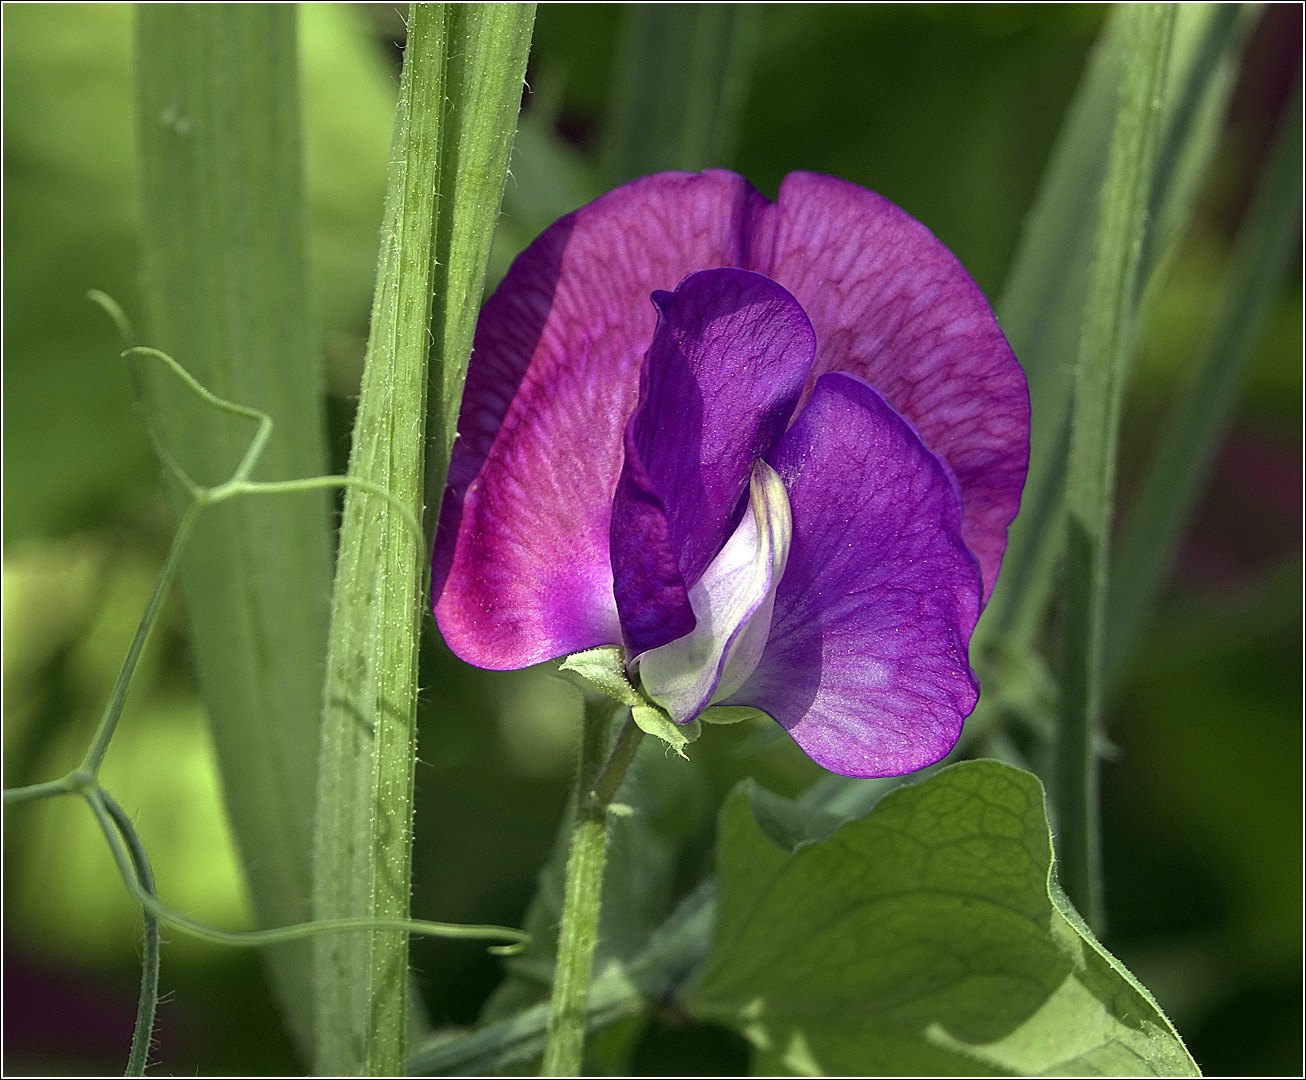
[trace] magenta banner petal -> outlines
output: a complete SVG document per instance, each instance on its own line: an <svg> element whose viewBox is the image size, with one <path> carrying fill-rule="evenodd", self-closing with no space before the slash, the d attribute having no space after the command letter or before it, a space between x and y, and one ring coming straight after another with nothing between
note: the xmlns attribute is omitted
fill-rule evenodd
<svg viewBox="0 0 1306 1080"><path fill-rule="evenodd" d="M456 654L484 668L516 668L601 645L625 644L628 660L698 631L690 596L741 520L747 479L758 457L773 464L792 504L793 547L774 596L769 636L762 619L736 674L744 683L726 703L758 706L779 720L813 759L848 775L890 775L920 768L947 753L977 696L966 653L976 616L994 586L1026 473L1029 417L1025 380L982 295L954 257L925 227L880 196L831 177L791 173L772 205L735 174L667 173L629 183L556 223L522 254L481 314L433 555L433 595L439 628Z"/></svg>
<svg viewBox="0 0 1306 1080"><path fill-rule="evenodd" d="M967 662L968 642L979 612L981 585L978 565L961 537L961 503L953 475L877 391L859 378L833 373L818 380L808 404L768 459L786 485L792 509L793 532L787 567L776 594L771 631L762 659L748 681L725 704L758 707L780 722L810 758L832 771L851 776L898 776L940 760L954 744L979 692Z"/></svg>
<svg viewBox="0 0 1306 1080"><path fill-rule="evenodd" d="M736 269L716 269L691 275L674 291L653 294L660 316L642 369L639 400L626 430L626 457L613 502L611 549L617 607L631 656L666 644L694 627L680 628L689 609L687 593L721 549L741 518L754 463L772 448L787 425L803 388L816 346L811 326L798 303L778 284L758 274ZM669 547L661 552L650 548L664 538ZM664 576L655 580L646 574L660 567ZM663 510L665 524L651 521Z"/></svg>
<svg viewBox="0 0 1306 1080"><path fill-rule="evenodd" d="M769 252L756 242L751 267L776 279L799 300L816 330L819 347L807 388L824 372L841 371L862 376L915 426L927 446L947 462L959 482L964 504L962 535L981 562L985 602L991 593L1005 549L1007 527L1016 514L1028 464L1029 401L1025 378L982 293L952 253L923 225L882 196L834 177L799 172L788 175L780 188Z"/></svg>
<svg viewBox="0 0 1306 1080"><path fill-rule="evenodd" d="M674 288L692 272L742 262L755 218L771 206L741 176L715 170L706 174L664 173L625 185L552 225L521 255L486 305L479 320L433 559L433 591L437 621L449 646L463 659L483 667L512 669L593 646L622 642L612 589L609 540L612 498L623 460L622 431L637 401L640 368L657 320L650 293Z"/></svg>

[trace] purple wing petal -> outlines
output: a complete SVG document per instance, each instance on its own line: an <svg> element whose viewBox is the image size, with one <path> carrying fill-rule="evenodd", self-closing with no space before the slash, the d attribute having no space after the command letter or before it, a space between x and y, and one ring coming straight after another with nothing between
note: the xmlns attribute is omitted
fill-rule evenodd
<svg viewBox="0 0 1306 1080"><path fill-rule="evenodd" d="M809 173L791 173L781 186L769 252L757 242L750 266L782 283L801 302L817 333L818 353L807 388L827 370L858 374L882 392L897 411L913 423L927 446L948 463L960 485L964 506L962 535L980 560L987 603L1005 551L1007 527L1017 512L1028 463L1029 403L1025 378L985 299L956 258L924 226L883 197L846 181Z"/></svg>
<svg viewBox="0 0 1306 1080"><path fill-rule="evenodd" d="M623 430L637 399L640 368L657 320L650 293L673 288L692 272L742 262L755 218L771 207L741 176L715 170L704 174L666 173L627 184L554 224L520 256L480 316L433 558L433 592L440 631L456 654L483 667L514 668L594 646L620 643L609 550L612 499L623 458Z"/></svg>
<svg viewBox="0 0 1306 1080"><path fill-rule="evenodd" d="M671 534L667 512L632 443L629 426L626 435L626 455L614 500L611 519L613 591L627 653L631 657L692 632L696 620L677 554L679 546Z"/></svg>
<svg viewBox="0 0 1306 1080"><path fill-rule="evenodd" d="M617 607L631 656L664 645L694 628L688 594L740 521L754 463L770 451L786 427L804 385L816 346L811 326L799 305L787 291L763 275L736 269L715 269L691 275L672 293L654 293L660 316L641 373L639 402L626 428L626 458L613 501L611 547Z"/></svg>
<svg viewBox="0 0 1306 1080"><path fill-rule="evenodd" d="M830 770L849 776L899 775L938 761L953 746L979 694L967 662L968 642L980 609L980 570L961 536L961 502L953 476L875 389L856 377L835 373L820 378L807 405L769 459L785 483L792 507L793 535L786 571L777 591L770 636L758 667L742 688L725 703L761 708L784 726L807 755Z"/></svg>

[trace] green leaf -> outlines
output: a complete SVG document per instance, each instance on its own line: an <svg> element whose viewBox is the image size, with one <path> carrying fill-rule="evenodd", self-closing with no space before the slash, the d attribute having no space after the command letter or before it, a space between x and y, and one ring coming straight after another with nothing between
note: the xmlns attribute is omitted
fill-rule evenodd
<svg viewBox="0 0 1306 1080"><path fill-rule="evenodd" d="M140 157L141 237L151 340L218 396L267 412L276 426L253 478L286 481L326 472L321 364L308 296L295 10L285 7L142 5L136 25L136 110ZM327 497L321 491L271 499L238 499L213 508L202 517L182 563L182 580L201 691L211 722L225 795L259 920L266 927L302 922L309 916L311 826L331 561ZM208 408L170 375L145 373L152 423L164 447L202 484L225 480L250 444L252 425ZM311 1043L309 950L298 944L269 952L274 984L302 1048ZM174 486L170 494L179 513L190 503L190 495Z"/></svg>
<svg viewBox="0 0 1306 1080"><path fill-rule="evenodd" d="M843 823L843 818L818 805L786 799L754 785L750 790L750 803L754 821L772 843L791 854L801 845L815 841L828 839Z"/></svg>
<svg viewBox="0 0 1306 1080"><path fill-rule="evenodd" d="M687 1000L697 1018L727 1023L758 1047L761 1070L812 1075L1039 1073L1198 1075L1196 1067L1156 1003L1091 936L1052 880L1052 853L1041 785L1035 776L993 761L976 761L947 768L926 782L890 792L867 817L844 825L828 838L781 847L758 821L774 814L776 797L759 794L750 781L735 790L722 812L718 860L719 902L715 937L705 970Z"/></svg>

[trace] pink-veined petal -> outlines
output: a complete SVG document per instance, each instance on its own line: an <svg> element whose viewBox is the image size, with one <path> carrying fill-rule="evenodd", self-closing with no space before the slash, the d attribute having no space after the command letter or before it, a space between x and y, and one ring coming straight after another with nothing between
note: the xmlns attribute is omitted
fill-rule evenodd
<svg viewBox="0 0 1306 1080"><path fill-rule="evenodd" d="M751 267L776 279L799 300L816 330L819 348L808 383L808 393L822 373L839 370L860 376L881 392L916 428L925 443L949 465L958 480L964 504L962 535L980 560L986 601L991 594L1006 546L1007 528L1017 512L1028 465L1029 403L1026 380L982 293L953 254L923 225L885 198L845 180L799 171L788 175L780 188L773 231L754 241Z"/></svg>
<svg viewBox="0 0 1306 1080"><path fill-rule="evenodd" d="M699 270L734 265L770 275L798 298L816 330L818 352L807 387L824 370L844 370L863 376L884 393L956 475L964 500L963 536L981 562L986 599L994 584L1024 476L1028 444L1028 402L1023 377L983 298L954 257L919 223L877 195L831 177L791 173L773 206L735 174L713 169L701 175L666 173L627 184L552 226L519 258L481 316L433 558L433 586L438 624L455 653L483 667L510 668L621 639L609 555L612 496L623 461L622 433L637 400L640 363L657 319L647 297Z"/></svg>
<svg viewBox="0 0 1306 1080"><path fill-rule="evenodd" d="M451 649L466 661L492 669L516 668L597 645L621 643L609 551L612 498L623 461L622 433L636 403L641 363L657 321L650 294L675 287L692 272L741 262L754 217L769 205L744 179L730 172L664 173L625 185L552 225L520 256L481 313L432 560L436 620Z"/></svg>

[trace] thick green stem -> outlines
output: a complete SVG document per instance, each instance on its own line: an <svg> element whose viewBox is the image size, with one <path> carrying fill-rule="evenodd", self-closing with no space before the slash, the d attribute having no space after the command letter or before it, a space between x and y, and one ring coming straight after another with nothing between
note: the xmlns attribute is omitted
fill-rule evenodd
<svg viewBox="0 0 1306 1080"><path fill-rule="evenodd" d="M328 647L313 866L313 906L316 920L350 918L406 920L409 913L413 778L416 744L417 654L423 550L390 502L351 488L345 499ZM447 49L445 5L419 4L413 7L397 112L378 280L348 474L392 492L416 519L422 513L427 366L434 266L433 248ZM319 939L315 968L316 1068L326 1075L390 1075L402 1072L407 1040L407 935L401 932L372 932Z"/></svg>
<svg viewBox="0 0 1306 1080"><path fill-rule="evenodd" d="M542 1076L579 1075L581 1069L589 991L600 918L603 875L606 860L608 811L644 733L628 719L606 764L601 767L607 747L611 713L608 702L586 702L578 777L576 816L567 870L555 974Z"/></svg>

